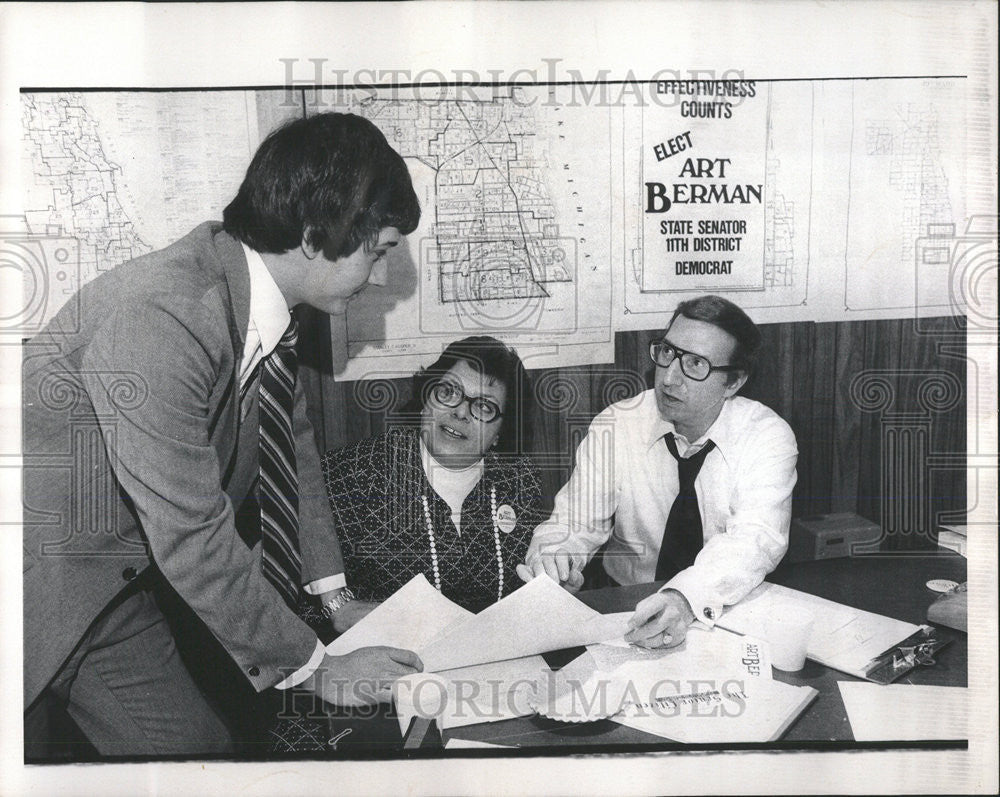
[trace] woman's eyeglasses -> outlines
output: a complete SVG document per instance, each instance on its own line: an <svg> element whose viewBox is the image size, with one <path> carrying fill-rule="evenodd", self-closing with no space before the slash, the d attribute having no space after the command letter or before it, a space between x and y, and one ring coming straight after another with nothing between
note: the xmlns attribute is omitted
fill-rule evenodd
<svg viewBox="0 0 1000 797"><path fill-rule="evenodd" d="M443 379L433 386L430 394L433 401L441 406L451 408L457 407L463 402L468 404L470 413L473 418L484 423L492 423L502 416L502 411L496 403L483 397L467 397L460 385Z"/></svg>

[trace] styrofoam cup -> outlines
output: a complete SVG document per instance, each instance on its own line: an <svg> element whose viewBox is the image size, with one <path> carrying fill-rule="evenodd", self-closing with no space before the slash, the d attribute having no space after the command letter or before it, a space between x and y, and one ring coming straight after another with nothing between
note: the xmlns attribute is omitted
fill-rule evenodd
<svg viewBox="0 0 1000 797"><path fill-rule="evenodd" d="M784 671L793 672L800 670L804 667L809 641L815 619L814 614L801 609L789 607L776 607L776 612L769 617L765 624L765 637L771 646L771 666Z"/></svg>

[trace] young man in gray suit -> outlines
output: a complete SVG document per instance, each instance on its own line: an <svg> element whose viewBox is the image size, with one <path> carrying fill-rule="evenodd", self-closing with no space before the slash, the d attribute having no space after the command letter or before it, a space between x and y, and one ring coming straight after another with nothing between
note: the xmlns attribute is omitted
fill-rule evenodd
<svg viewBox="0 0 1000 797"><path fill-rule="evenodd" d="M222 224L207 222L168 248L126 263L92 281L25 347L23 377L25 710L30 710L43 693L64 701L70 714L102 756L231 752L232 736L187 672L156 596L165 582L193 610L256 690L300 686L339 706L386 700L385 682L421 667L414 653L370 647L344 657L328 657L315 633L291 610L301 589L318 596L339 626L352 621L340 553L330 542L332 522L295 364L276 365L275 354L294 351L290 310L303 303L336 316L368 282L385 284L385 254L417 226L420 211L405 164L373 124L355 115L323 114L292 122L270 135L257 152ZM287 378L285 447L264 455L272 434L263 432L270 397L265 381L269 370ZM265 499L265 457L283 467L284 489ZM237 530L236 511L250 499L260 526Z"/></svg>

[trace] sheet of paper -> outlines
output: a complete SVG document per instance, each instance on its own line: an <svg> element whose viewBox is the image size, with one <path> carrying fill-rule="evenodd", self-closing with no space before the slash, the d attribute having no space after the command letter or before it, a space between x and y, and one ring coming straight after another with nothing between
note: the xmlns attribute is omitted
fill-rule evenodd
<svg viewBox="0 0 1000 797"><path fill-rule="evenodd" d="M968 740L969 690L962 687L921 686L900 684L894 685L882 685L865 682L840 681L838 685L856 741L913 740Z"/></svg>
<svg viewBox="0 0 1000 797"><path fill-rule="evenodd" d="M676 690L672 685L660 686L649 698L626 704L621 712L611 717L613 721L648 733L684 743L752 743L778 740L818 693L812 687L791 685L765 678L749 678L720 684L715 690L709 687L696 690Z"/></svg>
<svg viewBox="0 0 1000 797"><path fill-rule="evenodd" d="M603 615L587 606L546 576L541 575L498 602L444 632L419 651L426 671L438 671L482 663L522 657L559 649L619 638L625 633L628 614Z"/></svg>
<svg viewBox="0 0 1000 797"><path fill-rule="evenodd" d="M453 738L448 740L444 746L446 750L459 749L503 748L510 746L486 742L472 740L458 739Z"/></svg>
<svg viewBox="0 0 1000 797"><path fill-rule="evenodd" d="M811 612L816 617L808 649L808 657L835 669L863 677L865 667L871 660L918 630L919 626L846 606L812 595L765 582L758 587L736 606L729 607L717 624L739 633L762 635L766 618L774 615L791 606Z"/></svg>
<svg viewBox="0 0 1000 797"><path fill-rule="evenodd" d="M663 695L680 696L707 693L726 694L740 691L747 680L772 679L767 645L763 641L722 630L691 627L684 643L676 648L648 650L644 648L601 644L588 646L586 652L542 682L536 709L543 716L567 722L581 722L613 717L628 705L648 703Z"/></svg>
<svg viewBox="0 0 1000 797"><path fill-rule="evenodd" d="M743 674L754 677L771 677L769 647L763 640L718 629L693 625L689 629L684 642L677 647L651 650L627 644L623 646L616 642L588 645L587 650L597 671L612 671L624 664L646 661L655 662L662 672L687 675L726 674Z"/></svg>
<svg viewBox="0 0 1000 797"><path fill-rule="evenodd" d="M419 652L422 647L445 629L474 615L446 598L420 574L413 578L358 623L328 645L326 649L330 655L343 655L363 647L378 645L392 646Z"/></svg>
<svg viewBox="0 0 1000 797"><path fill-rule="evenodd" d="M453 669L437 673L419 673L399 679L393 686L393 694L401 731L404 735L413 716L435 719L442 730L478 723L498 721L534 713L533 702L541 680L551 672L541 656L530 656L522 658Z"/></svg>

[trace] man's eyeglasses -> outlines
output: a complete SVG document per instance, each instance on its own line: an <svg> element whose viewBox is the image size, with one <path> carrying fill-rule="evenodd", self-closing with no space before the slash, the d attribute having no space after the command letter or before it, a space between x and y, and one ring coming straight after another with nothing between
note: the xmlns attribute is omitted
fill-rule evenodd
<svg viewBox="0 0 1000 797"><path fill-rule="evenodd" d="M468 404L470 413L473 418L484 423L492 423L502 416L500 408L494 401L481 397L470 397L466 396L461 386L445 379L436 383L431 390L431 398L439 405L450 408L458 407L463 401Z"/></svg>
<svg viewBox="0 0 1000 797"><path fill-rule="evenodd" d="M705 381L713 371L727 372L740 370L739 366L729 365L717 366L713 365L704 357L695 353L683 350L664 341L650 343L649 354L652 361L658 366L666 368L679 357L681 369L685 376L696 381Z"/></svg>

